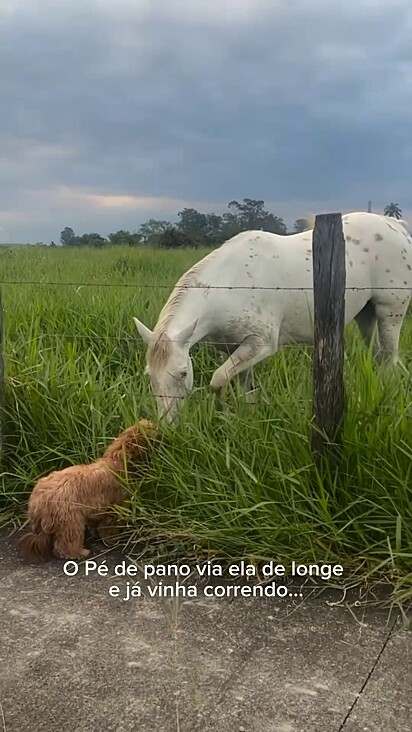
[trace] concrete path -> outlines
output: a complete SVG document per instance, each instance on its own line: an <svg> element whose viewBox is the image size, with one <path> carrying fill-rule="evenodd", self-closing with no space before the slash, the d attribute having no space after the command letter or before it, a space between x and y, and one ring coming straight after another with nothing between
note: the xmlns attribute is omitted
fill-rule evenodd
<svg viewBox="0 0 412 732"><path fill-rule="evenodd" d="M72 577L64 575L62 561L39 567L22 565L15 548L16 534L11 537L3 529L0 533L0 732L246 732L412 732L412 633L386 611L344 606L330 606L324 596L277 600L261 598L211 599L151 599L146 597L124 600L126 581L136 583L138 578L112 577L112 571L125 557L112 552L96 559L99 564L105 557L110 576L99 576L96 571L86 578L83 571ZM108 588L119 585L119 597L111 597Z"/></svg>

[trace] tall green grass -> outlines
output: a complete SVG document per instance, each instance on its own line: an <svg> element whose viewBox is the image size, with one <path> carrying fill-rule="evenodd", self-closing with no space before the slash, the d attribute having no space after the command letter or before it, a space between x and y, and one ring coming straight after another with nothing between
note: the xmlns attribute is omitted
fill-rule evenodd
<svg viewBox="0 0 412 732"><path fill-rule="evenodd" d="M132 488L130 508L121 512L128 527L127 537L141 554L164 560L182 555L227 557L237 559L343 563L348 575L391 580L400 599L412 599L412 512L411 489L412 443L412 381L407 375L380 370L373 365L353 326L347 330L345 373L347 405L342 457L338 470L320 475L313 465L310 444L312 366L310 349L286 349L257 369L260 392L257 406L246 405L233 389L224 413L216 411L208 386L217 358L209 348L199 349L194 356L196 388L183 409L181 425L176 432L164 427L164 441L154 454L144 484ZM121 248L81 251L25 248L0 252L0 280L7 282L29 281L55 284L5 284L2 288L4 315L4 346L6 370L4 471L0 496L0 516L5 520L20 518L35 479L52 469L95 458L123 427L142 417L156 418L155 405L143 372L145 350L134 329L133 314L152 327L163 304L179 275L206 252L166 252ZM404 326L401 344L404 362L412 370L412 327L409 319Z"/></svg>

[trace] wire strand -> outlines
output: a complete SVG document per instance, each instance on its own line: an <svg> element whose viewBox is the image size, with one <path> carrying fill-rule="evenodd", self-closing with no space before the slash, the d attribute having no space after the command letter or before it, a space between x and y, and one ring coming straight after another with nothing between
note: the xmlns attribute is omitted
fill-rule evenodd
<svg viewBox="0 0 412 732"><path fill-rule="evenodd" d="M45 281L23 280L1 280L0 285L13 285L70 286L79 288L84 287L120 287L140 289L179 289L190 290L194 289L205 290L244 290L248 291L252 290L275 291L313 291L313 285L308 287L264 286L257 286L253 285L249 286L219 285L199 285L159 284L155 283L145 284L121 283L85 282ZM393 285L391 286L373 287L369 286L359 287L345 287L346 290L360 291L367 290L399 290L412 291L412 287L406 286Z"/></svg>
<svg viewBox="0 0 412 732"><path fill-rule="evenodd" d="M109 333L105 335L91 334L86 335L74 333L63 333L43 332L37 335L32 335L26 336L28 342L39 340L43 338L67 339L82 340L88 341L92 340L101 341L114 341L123 342L131 344L135 342L141 343L141 339L134 335L126 336L120 336ZM226 346L239 346L241 341L228 341L224 340L218 341L213 341L206 339L193 344L193 349L202 346L220 346L223 351ZM314 344L309 342L303 343L286 343L281 346L282 350L286 348L296 349L296 351L306 348L313 349ZM157 338L157 342L180 343L179 339L173 339L168 336ZM407 350L403 349L403 353L412 354L412 349ZM399 317L396 313L393 317Z"/></svg>

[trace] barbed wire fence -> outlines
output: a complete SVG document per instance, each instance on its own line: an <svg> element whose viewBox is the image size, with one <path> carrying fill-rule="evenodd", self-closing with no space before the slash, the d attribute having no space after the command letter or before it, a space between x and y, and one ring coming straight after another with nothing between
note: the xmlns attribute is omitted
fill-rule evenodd
<svg viewBox="0 0 412 732"><path fill-rule="evenodd" d="M316 217L313 235L313 283L304 287L298 286L221 285L187 284L103 282L91 281L87 282L33 279L4 279L0 281L0 286L71 287L78 289L87 288L125 288L137 290L165 290L169 292L173 289L191 290L195 289L225 291L296 291L310 293L313 298L314 311L313 368L313 396L312 400L314 423L312 446L315 456L326 452L328 444L338 442L344 416L345 400L343 377L345 292L371 290L370 286L346 286L345 251L341 214L324 214ZM88 341L92 340L130 342L130 337L109 333L103 336L94 333L82 334L76 333L42 332L29 340L47 338L82 340ZM3 308L0 290L0 398L3 406L4 390ZM400 292L411 292L406 282L402 285L393 283L376 289ZM222 348L222 342L207 339L206 344ZM225 346L239 347L239 341L224 341ZM2 423L0 419L0 451L2 446ZM296 348L294 344L284 344L282 348ZM173 395L157 395L172 399ZM377 414L374 409L370 415ZM174 342L168 335L169 342Z"/></svg>
<svg viewBox="0 0 412 732"><path fill-rule="evenodd" d="M212 290L224 290L228 291L232 290L277 291L302 291L313 292L313 286L264 286L250 285L246 286L230 285L205 285L200 283L195 285L187 285L151 283L131 283L85 282L36 280L0 280L0 285L23 285L46 286L70 286L78 288L83 287L97 287L118 288L120 287L138 289L164 289L170 291L174 289L193 290L191 289ZM410 291L412 287L404 285L389 285L385 286L372 287L375 290L386 290L395 291L401 290ZM345 286L346 291L363 291L372 290L371 286Z"/></svg>

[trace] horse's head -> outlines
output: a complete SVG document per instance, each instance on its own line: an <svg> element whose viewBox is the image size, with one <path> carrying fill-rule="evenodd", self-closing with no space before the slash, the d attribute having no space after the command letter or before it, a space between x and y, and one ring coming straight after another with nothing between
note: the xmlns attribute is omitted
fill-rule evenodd
<svg viewBox="0 0 412 732"><path fill-rule="evenodd" d="M139 334L148 346L147 355L147 363L145 371L149 376L152 390L156 399L159 417L165 417L170 424L176 424L178 420L178 408L193 386L193 365L189 354L190 348L190 340L196 325L195 321L172 338L165 333L157 333L150 330L139 319L133 318Z"/></svg>

